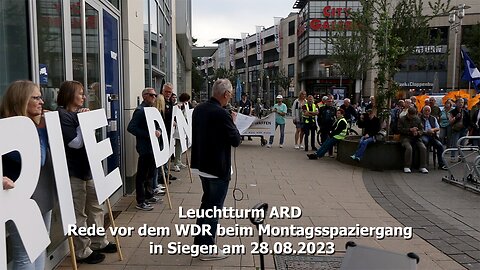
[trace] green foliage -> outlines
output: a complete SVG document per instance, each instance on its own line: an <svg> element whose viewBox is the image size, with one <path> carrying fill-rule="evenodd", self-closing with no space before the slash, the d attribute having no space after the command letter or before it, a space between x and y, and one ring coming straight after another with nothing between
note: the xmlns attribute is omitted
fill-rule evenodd
<svg viewBox="0 0 480 270"><path fill-rule="evenodd" d="M200 92L205 81L204 75L203 77L201 73L197 68L200 64L201 62L199 58L193 58L192 61L192 73L191 77L192 83L192 100L198 97L200 97Z"/></svg>
<svg viewBox="0 0 480 270"><path fill-rule="evenodd" d="M282 88L285 92L286 94L288 91L288 89L290 85L290 79L287 75L284 69L281 69L273 75L272 82Z"/></svg>
<svg viewBox="0 0 480 270"><path fill-rule="evenodd" d="M424 0L400 0L396 1L386 0L360 0L362 8L351 15L354 27L352 31L338 31L338 34L332 35L331 42L333 46L333 58L339 65L342 73L352 78L358 78L370 68L375 67L378 72L375 80L376 86L375 97L377 113L383 120L388 119L389 113L389 103L399 89L399 87L393 78L401 62L405 60L407 56L411 55L416 46L432 44L428 28L429 22L434 16L448 12L451 0L434 0L427 2L432 12L428 15L424 14Z"/></svg>
<svg viewBox="0 0 480 270"><path fill-rule="evenodd" d="M217 68L219 69L215 69L213 77L214 81L215 80L222 78L224 78L229 79L232 84L233 88L235 88L237 76L238 75L236 70L232 70L223 68Z"/></svg>
<svg viewBox="0 0 480 270"><path fill-rule="evenodd" d="M464 42L463 43L469 50L469 54L472 59L472 60L479 68L480 64L480 22L479 22L475 25L474 25L470 28L465 29L465 31L463 35Z"/></svg>

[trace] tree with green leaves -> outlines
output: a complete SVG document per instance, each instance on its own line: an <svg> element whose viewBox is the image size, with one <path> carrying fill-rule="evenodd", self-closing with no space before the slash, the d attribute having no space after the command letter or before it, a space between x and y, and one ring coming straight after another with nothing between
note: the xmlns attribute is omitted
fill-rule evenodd
<svg viewBox="0 0 480 270"><path fill-rule="evenodd" d="M220 78L224 78L229 79L232 84L233 88L235 88L236 84L237 77L238 75L236 70L234 70L223 68L216 68L214 72L213 78L216 80Z"/></svg>
<svg viewBox="0 0 480 270"><path fill-rule="evenodd" d="M201 65L201 62L199 58L193 58L192 61L192 74L191 78L192 82L192 100L194 99L198 99L200 96L200 92L205 81L204 75L203 77L201 73L197 68Z"/></svg>
<svg viewBox="0 0 480 270"><path fill-rule="evenodd" d="M359 0L362 6L361 10L352 12L353 30L349 31L345 30L345 34L333 39L333 56L339 64L342 72L351 77L356 78L368 69L374 67L377 71L375 97L378 115L385 120L389 115L389 104L399 88L393 77L398 72L400 63L413 53L416 46L428 44L430 38L428 24L436 15L447 13L450 5L450 0L434 0L427 2L431 12L427 15L424 11L424 0L400 0L396 1L386 0ZM348 40L349 34L351 37L349 44ZM368 56L363 58L362 53Z"/></svg>
<svg viewBox="0 0 480 270"><path fill-rule="evenodd" d="M468 48L470 57L471 57L472 61L476 64L477 68L480 66L480 22L477 22L477 24L472 26L473 27L466 28L463 34L463 44Z"/></svg>
<svg viewBox="0 0 480 270"><path fill-rule="evenodd" d="M291 80L287 75L284 69L280 69L278 72L274 73L272 80L272 82L278 86L282 89L283 89L284 93L287 93L290 85Z"/></svg>

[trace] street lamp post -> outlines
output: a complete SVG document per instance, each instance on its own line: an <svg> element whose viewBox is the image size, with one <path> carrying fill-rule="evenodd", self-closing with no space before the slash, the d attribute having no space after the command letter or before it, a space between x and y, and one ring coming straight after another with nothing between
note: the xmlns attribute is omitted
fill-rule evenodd
<svg viewBox="0 0 480 270"><path fill-rule="evenodd" d="M455 7L451 12L450 10L449 16L450 30L454 30L455 32L454 42L453 59L452 81L452 91L456 90L455 89L456 69L457 43L458 35L458 28L462 26L462 20L465 15L465 9L467 9L471 7L464 4L459 4L459 5ZM457 21L457 16L459 20L459 22L457 22Z"/></svg>
<svg viewBox="0 0 480 270"><path fill-rule="evenodd" d="M257 79L257 98L261 98L263 102L262 90L261 85L261 79L259 76Z"/></svg>
<svg viewBox="0 0 480 270"><path fill-rule="evenodd" d="M268 103L270 103L271 97L270 99L270 94L271 94L270 90L269 75L267 75L266 78L266 89L264 91L265 94L263 95L268 99Z"/></svg>

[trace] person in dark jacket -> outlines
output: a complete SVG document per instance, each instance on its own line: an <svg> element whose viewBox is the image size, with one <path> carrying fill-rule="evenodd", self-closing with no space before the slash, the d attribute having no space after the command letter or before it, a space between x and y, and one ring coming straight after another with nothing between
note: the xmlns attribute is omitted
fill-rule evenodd
<svg viewBox="0 0 480 270"><path fill-rule="evenodd" d="M227 192L232 173L231 162L231 147L238 147L240 143L240 134L234 123L236 119L236 112L229 113L222 107L226 106L232 97L233 87L228 79L219 79L213 85L212 96L209 100L196 106L192 118L192 131L191 166L192 170L199 175L202 183L203 194L200 209L203 212L208 209L222 209ZM197 224L202 226L206 224L211 226L210 235L199 235L194 238L194 245L202 245L215 246L215 238L218 218L198 217ZM214 260L223 259L227 257L220 248L217 252L199 255L201 260Z"/></svg>
<svg viewBox="0 0 480 270"><path fill-rule="evenodd" d="M336 119L336 110L337 110L333 104L334 100L332 98L328 97L326 101L325 105L320 108L319 107L318 122L320 128L320 132L321 140L322 144L326 142L328 139L333 127L335 127L333 125ZM329 151L329 155L333 155L333 149L332 147Z"/></svg>
<svg viewBox="0 0 480 270"><path fill-rule="evenodd" d="M423 134L421 138L425 146L432 145L436 149L437 155L438 164L440 169L447 170L447 167L443 157L444 148L438 137L438 132L440 131L440 127L438 123L437 118L431 114L431 108L428 104L422 108L422 113L421 117L422 123L424 127Z"/></svg>
<svg viewBox="0 0 480 270"><path fill-rule="evenodd" d="M458 140L462 137L466 136L468 133L468 128L470 128L470 123L471 118L469 117L469 113L465 106L465 102L463 98L458 98L455 103L456 104L455 109L451 110L449 116L449 121L451 128L450 148L456 148ZM452 161L454 160L457 151L451 151L450 153Z"/></svg>
<svg viewBox="0 0 480 270"><path fill-rule="evenodd" d="M381 127L381 123L379 118L374 115L373 109L367 109L366 113L361 115L357 125L361 128L364 128L364 134L361 138L357 150L354 155L350 156L353 160L360 161L363 156L368 145L375 142L375 135L380 131Z"/></svg>
<svg viewBox="0 0 480 270"><path fill-rule="evenodd" d="M151 107L155 104L157 96L154 88L147 88L142 91L143 101L135 110L126 130L136 137L136 149L139 155L137 167L137 172L135 181L136 185L136 199L137 203L136 208L140 210L147 211L154 210L150 203L156 203L162 200L154 196L151 182L155 174L156 168L148 130L144 107ZM160 130L156 130L154 135L158 138L161 134Z"/></svg>
<svg viewBox="0 0 480 270"><path fill-rule="evenodd" d="M344 116L347 121L347 122L351 123L353 121L357 118L356 110L355 109L351 104L351 102L349 98L345 98L344 100L344 104L342 104L339 108L344 110L345 114Z"/></svg>
<svg viewBox="0 0 480 270"><path fill-rule="evenodd" d="M99 227L104 227L104 215L102 206L98 202L93 181L86 151L83 140L78 118L78 113L88 112L89 109L83 107L85 99L83 84L77 81L66 81L61 84L57 99L58 110L69 172L77 227L81 227L85 228L92 225ZM104 253L113 253L117 251L117 246L113 243L109 243L106 236L89 237L87 236L75 236L74 241L76 258L78 262L93 264L103 261L105 257Z"/></svg>
<svg viewBox="0 0 480 270"><path fill-rule="evenodd" d="M328 151L339 141L344 139L346 135L348 126L346 120L344 116L346 112L342 109L337 109L337 119L333 125L334 128L326 142L322 144L319 150L315 153L307 154L308 159L315 159L323 157L326 153ZM329 156L333 158L333 154Z"/></svg>
<svg viewBox="0 0 480 270"><path fill-rule="evenodd" d="M401 117L398 123L398 130L401 136L401 143L403 148L405 148L404 161L404 173L411 173L412 157L413 150L412 146L415 145L419 151L420 157L420 167L419 171L426 174L428 171L426 168L426 148L421 138L424 128L421 119L418 117L416 107L409 107L406 115Z"/></svg>

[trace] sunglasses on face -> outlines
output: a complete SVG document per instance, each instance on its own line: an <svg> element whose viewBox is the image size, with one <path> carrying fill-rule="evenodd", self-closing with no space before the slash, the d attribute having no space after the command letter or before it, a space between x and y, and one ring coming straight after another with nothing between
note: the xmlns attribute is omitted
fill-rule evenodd
<svg viewBox="0 0 480 270"><path fill-rule="evenodd" d="M151 97L157 97L157 94L149 93L145 94L148 95Z"/></svg>

